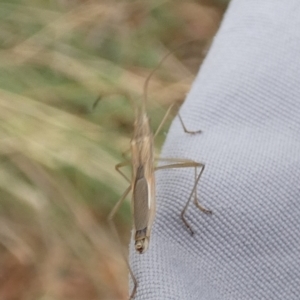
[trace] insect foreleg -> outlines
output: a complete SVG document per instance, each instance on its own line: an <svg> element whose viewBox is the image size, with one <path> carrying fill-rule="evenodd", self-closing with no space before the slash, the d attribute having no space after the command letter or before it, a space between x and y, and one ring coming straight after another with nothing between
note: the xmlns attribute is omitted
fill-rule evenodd
<svg viewBox="0 0 300 300"><path fill-rule="evenodd" d="M154 139L157 136L160 131L162 127L165 123L172 109L175 105L176 104L171 104L164 116L154 135ZM200 130L195 131L191 131L187 129L180 114L178 112L178 116L183 129L185 133L192 134L199 134L203 132Z"/></svg>

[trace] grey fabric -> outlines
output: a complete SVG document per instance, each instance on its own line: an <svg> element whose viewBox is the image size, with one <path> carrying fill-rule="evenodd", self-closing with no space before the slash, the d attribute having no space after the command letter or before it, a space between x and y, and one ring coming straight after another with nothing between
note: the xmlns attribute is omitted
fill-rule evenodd
<svg viewBox="0 0 300 300"><path fill-rule="evenodd" d="M193 169L161 170L157 172L157 214L148 251L141 255L135 253L132 246L130 256L133 271L138 281L136 300L163 299L213 300L300 299L300 82L300 0L233 0L188 96L180 111L187 127L191 130L203 129L203 134L192 136L184 133L177 117L173 122L162 152L163 157L189 158L206 164L206 168L198 186L199 199L202 204L213 211L213 216L203 214L192 203L186 215L195 232L194 236L190 235L180 218L180 213L193 187Z"/></svg>

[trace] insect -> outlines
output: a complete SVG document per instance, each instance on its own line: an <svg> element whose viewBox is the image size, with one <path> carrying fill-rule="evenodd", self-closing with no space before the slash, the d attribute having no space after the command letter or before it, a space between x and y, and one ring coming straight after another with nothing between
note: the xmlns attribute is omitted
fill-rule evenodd
<svg viewBox="0 0 300 300"><path fill-rule="evenodd" d="M191 200L194 195L194 203L203 213L213 213L199 204L197 197L197 185L204 170L205 164L186 159L168 158L161 158L157 160L169 163L161 166L155 166L156 160L154 156L154 140L165 122L170 112L174 105L170 106L159 126L153 135L150 125L150 121L146 111L147 97L147 87L150 79L154 72L168 56L171 52L162 59L160 63L149 75L144 84L144 97L140 104L136 107L135 116L134 128L129 151L131 154L131 159L128 158L115 166L115 169L128 181L129 185L120 199L116 204L109 215L108 219L114 230L115 234L118 234L112 221L114 216L122 203L129 193L132 192L132 211L133 217L135 249L138 253L142 254L148 249L151 231L155 215L156 200L155 193L155 171L164 169L177 168L194 168L195 172L195 183L186 203L181 213L181 218L189 231L193 236L193 231L185 216L186 211ZM134 297L137 287L137 281L133 273L127 260L126 260L134 285L133 289L130 296L130 300ZM131 165L132 171L132 175L129 179L122 170L123 167ZM178 116L184 131L190 134L197 134L202 131L191 131L187 130L179 113ZM200 170L199 175L198 173L198 167Z"/></svg>

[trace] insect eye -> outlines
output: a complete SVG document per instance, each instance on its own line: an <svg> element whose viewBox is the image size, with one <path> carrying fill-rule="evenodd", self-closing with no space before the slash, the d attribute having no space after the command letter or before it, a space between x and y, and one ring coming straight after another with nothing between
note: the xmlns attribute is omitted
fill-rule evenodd
<svg viewBox="0 0 300 300"><path fill-rule="evenodd" d="M148 239L146 238L139 240L136 241L135 246L136 251L140 253L141 254L145 252L148 248Z"/></svg>

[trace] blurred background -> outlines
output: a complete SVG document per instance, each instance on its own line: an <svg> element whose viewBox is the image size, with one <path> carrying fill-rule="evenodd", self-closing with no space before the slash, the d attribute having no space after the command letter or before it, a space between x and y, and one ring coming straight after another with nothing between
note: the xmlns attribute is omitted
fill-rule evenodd
<svg viewBox="0 0 300 300"><path fill-rule="evenodd" d="M134 111L128 95L137 101L141 100L145 79L165 55L178 46L184 44L167 58L151 78L148 90L148 109L153 128L157 128L169 105L174 102L181 104L203 60L228 4L226 0L172 1L155 1L13 0L0 0L0 152L0 300L35 299L59 299L85 300L100 299L117 300L128 299L128 275L121 248L127 253L131 229L130 196L114 218L123 245L118 244L109 229L106 219L111 209L129 184L115 171L114 166L122 160L121 153L128 148L134 119ZM170 123L168 122L157 139L155 147L158 153ZM94 109L93 105L98 98L102 99ZM195 41L184 46L190 39Z"/></svg>

